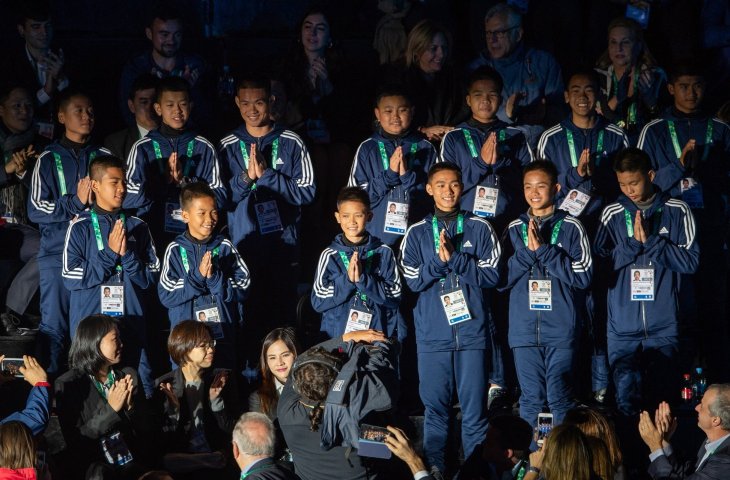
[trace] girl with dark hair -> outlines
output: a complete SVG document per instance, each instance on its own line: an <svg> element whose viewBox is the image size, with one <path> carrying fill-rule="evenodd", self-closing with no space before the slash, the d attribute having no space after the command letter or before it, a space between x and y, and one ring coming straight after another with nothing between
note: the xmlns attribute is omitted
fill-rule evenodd
<svg viewBox="0 0 730 480"><path fill-rule="evenodd" d="M123 345L117 324L112 317L105 315L91 315L80 322L73 339L69 355L70 370L56 380L55 385L56 403L60 425L67 445L69 478L118 478L135 478L145 471L142 466L150 460L150 450L144 443L151 431L146 400L140 387L137 372L130 367L118 368Z"/></svg>
<svg viewBox="0 0 730 480"><path fill-rule="evenodd" d="M288 379L293 363L297 356L297 343L293 329L289 328L275 328L264 339L260 359L260 367L263 380L261 386L249 396L249 411L264 413L272 420L276 420L278 399Z"/></svg>
<svg viewBox="0 0 730 480"><path fill-rule="evenodd" d="M230 437L235 421L235 400L229 395L235 387L225 388L228 382L229 370L211 370L215 353L215 341L208 326L203 321L185 320L176 325L170 333L167 344L169 354L179 367L156 380L156 388L152 401L158 431L162 432L162 443L164 447L163 466L179 479L200 477L205 474L231 476L224 469L231 466L229 452Z"/></svg>
<svg viewBox="0 0 730 480"><path fill-rule="evenodd" d="M366 465L367 460L357 455L357 433L360 422L368 423L369 414L388 411L396 403L398 381L393 364L396 349L390 346L382 332L367 330L347 333L341 337L328 340L305 352L297 358L279 399L278 408L278 420L294 461L295 473L303 480L351 480L376 478L377 473ZM330 395L345 395L337 401Z"/></svg>

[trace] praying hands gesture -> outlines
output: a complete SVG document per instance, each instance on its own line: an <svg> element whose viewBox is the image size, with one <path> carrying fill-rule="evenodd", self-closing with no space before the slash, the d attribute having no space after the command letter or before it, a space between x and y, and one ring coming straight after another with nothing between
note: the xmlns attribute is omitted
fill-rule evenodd
<svg viewBox="0 0 730 480"><path fill-rule="evenodd" d="M49 50L40 62L45 66L46 74L45 83L43 89L49 95L53 94L57 88L62 78L63 66L64 66L65 58L63 50L59 50L58 55Z"/></svg>
<svg viewBox="0 0 730 480"><path fill-rule="evenodd" d="M89 205L91 202L91 192L92 194L91 185L91 179L87 176L80 179L77 184L77 192L76 194L80 201L84 205Z"/></svg>
<svg viewBox="0 0 730 480"><path fill-rule="evenodd" d="M537 250L543 244L539 234L539 232L536 221L534 219L530 219L528 226L527 232L528 236L528 241L527 248L533 252Z"/></svg>
<svg viewBox="0 0 730 480"><path fill-rule="evenodd" d="M688 165L688 163L691 163L693 153L694 153L696 145L696 139L690 139L687 143L682 150L681 155L679 160L682 167L686 168L692 165Z"/></svg>
<svg viewBox="0 0 730 480"><path fill-rule="evenodd" d="M357 251L354 251L352 255L348 269L348 279L353 283L358 283L359 279L362 272L362 269Z"/></svg>
<svg viewBox="0 0 730 480"><path fill-rule="evenodd" d="M641 210L637 210L636 215L634 221L634 238L642 244L647 242L647 237L646 232L644 228L644 223Z"/></svg>
<svg viewBox="0 0 730 480"><path fill-rule="evenodd" d="M168 183L180 184L183 179L183 167L182 163L178 158L177 152L173 152L170 156L168 160Z"/></svg>
<svg viewBox="0 0 730 480"><path fill-rule="evenodd" d="M439 249L438 255L440 260L445 263L448 263L454 250L454 248L450 240L446 234L446 230L443 228L440 234Z"/></svg>
<svg viewBox="0 0 730 480"><path fill-rule="evenodd" d="M125 256L127 249L126 238L126 234L122 220L118 219L112 228L109 234L108 241L109 248L115 253L120 256Z"/></svg>
<svg viewBox="0 0 730 480"><path fill-rule="evenodd" d="M251 148L247 170L247 174L250 179L254 181L262 177L267 167L266 166L265 162L259 162L257 156L256 145L252 143Z"/></svg>
<svg viewBox="0 0 730 480"><path fill-rule="evenodd" d="M497 159L497 138L495 132L491 132L487 137L483 145L482 146L480 154L482 159L488 166L492 166L496 163Z"/></svg>
<svg viewBox="0 0 730 480"><path fill-rule="evenodd" d="M133 398L132 400L133 384L131 376L129 374L113 383L107 394L107 400L109 404L116 412L120 412L122 409L131 410L133 407Z"/></svg>
<svg viewBox="0 0 730 480"><path fill-rule="evenodd" d="M582 152L577 166L577 172L580 177L585 177L586 175L591 176L594 169L594 161L589 149L585 148Z"/></svg>
<svg viewBox="0 0 730 480"><path fill-rule="evenodd" d="M390 159L390 170L396 173L400 176L404 175L406 172L406 168L404 159L402 146L397 146L393 154Z"/></svg>
<svg viewBox="0 0 730 480"><path fill-rule="evenodd" d="M213 274L213 270L212 257L211 251L207 251L203 256L200 263L199 267L199 271L202 276L206 278L211 278Z"/></svg>

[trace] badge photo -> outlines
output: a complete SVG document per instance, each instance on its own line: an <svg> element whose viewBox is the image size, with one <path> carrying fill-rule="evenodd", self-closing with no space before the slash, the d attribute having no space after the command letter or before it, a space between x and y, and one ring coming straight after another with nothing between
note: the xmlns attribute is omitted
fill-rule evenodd
<svg viewBox="0 0 730 480"><path fill-rule="evenodd" d="M373 314L356 308L351 308L348 313L348 317L346 326L345 333L356 331L368 330L370 327Z"/></svg>
<svg viewBox="0 0 730 480"><path fill-rule="evenodd" d="M590 195L578 189L571 189L559 207L560 210L566 211L575 217L578 217L583 211L591 199Z"/></svg>
<svg viewBox="0 0 730 480"><path fill-rule="evenodd" d="M164 230L168 233L183 233L186 228L182 216L182 210L178 202L165 202L165 209Z"/></svg>
<svg viewBox="0 0 730 480"><path fill-rule="evenodd" d="M280 231L284 230L282 224L278 210L277 204L275 200L271 200L260 202L255 204L255 211L261 235Z"/></svg>
<svg viewBox="0 0 730 480"><path fill-rule="evenodd" d="M393 234L404 235L408 226L408 219L409 205L406 203L394 201L389 201L384 224L384 232Z"/></svg>
<svg viewBox="0 0 730 480"><path fill-rule="evenodd" d="M482 185L478 185L475 192L473 213L478 216L483 217L494 217L496 214L499 190L498 188L491 187Z"/></svg>
<svg viewBox="0 0 730 480"><path fill-rule="evenodd" d="M530 278L528 281L528 288L529 310L552 311L551 280L547 279L540 279Z"/></svg>
<svg viewBox="0 0 730 480"><path fill-rule="evenodd" d="M100 286L100 297L101 313L106 315L115 316L124 316L124 285L120 283L115 283L113 284L104 284Z"/></svg>
<svg viewBox="0 0 730 480"><path fill-rule="evenodd" d="M444 293L440 295L441 302L448 321L449 325L453 325L470 320L472 319L462 289L456 289Z"/></svg>

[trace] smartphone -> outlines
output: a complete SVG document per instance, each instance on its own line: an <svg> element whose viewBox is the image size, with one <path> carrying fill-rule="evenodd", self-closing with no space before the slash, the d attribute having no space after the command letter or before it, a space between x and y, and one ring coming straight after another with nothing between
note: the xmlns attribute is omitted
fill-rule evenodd
<svg viewBox="0 0 730 480"><path fill-rule="evenodd" d="M537 432L537 440L536 442L539 447L543 446L545 438L548 437L553 427L553 413L538 413Z"/></svg>
<svg viewBox="0 0 730 480"><path fill-rule="evenodd" d="M391 453L383 441L391 434L385 427L363 424L360 427L358 455L362 456L385 459L391 458Z"/></svg>
<svg viewBox="0 0 730 480"><path fill-rule="evenodd" d="M22 358L5 358L0 366L0 370L6 371L18 378L24 378L24 375L19 371L20 367L24 366L24 362Z"/></svg>

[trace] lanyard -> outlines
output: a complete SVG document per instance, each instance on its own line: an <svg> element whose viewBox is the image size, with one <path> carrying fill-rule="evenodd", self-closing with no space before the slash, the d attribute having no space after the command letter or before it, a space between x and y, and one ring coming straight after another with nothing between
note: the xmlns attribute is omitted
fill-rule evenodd
<svg viewBox="0 0 730 480"><path fill-rule="evenodd" d="M569 146L569 150L571 161L573 167L578 167L578 157L575 148L573 133L568 129L566 129L566 135ZM604 129L598 132L597 151L599 154L603 154L604 133Z"/></svg>
<svg viewBox="0 0 730 480"><path fill-rule="evenodd" d="M191 165L191 161L194 149L194 144L195 140L191 139L187 145L186 157L187 156L183 174L185 177L189 176L189 172ZM157 141L152 140L155 156L158 161L160 172L164 174L165 169L162 160L162 155L160 146Z"/></svg>
<svg viewBox="0 0 730 480"><path fill-rule="evenodd" d="M185 269L186 273L189 273L189 262L188 258L187 253L184 247L180 246L179 248L184 269ZM215 247L212 251L212 262L219 254L220 247L219 249L219 247Z"/></svg>
<svg viewBox="0 0 730 480"><path fill-rule="evenodd" d="M628 237L634 237L634 231L632 217L631 213L626 209L624 209L624 214L627 231ZM656 234L659 228L660 219L661 219L662 208L660 208L655 211L653 215L652 226L653 234Z"/></svg>
<svg viewBox="0 0 730 480"><path fill-rule="evenodd" d="M240 480L244 480L249 476L255 473L266 470L270 468L274 465L266 465L266 466L253 469L241 474L240 479Z"/></svg>
<svg viewBox="0 0 730 480"><path fill-rule="evenodd" d="M276 170L276 161L278 156L279 142L278 136L274 141L272 145L271 166L272 170ZM249 154L246 148L246 144L241 140L239 140L239 144L246 169L248 169L250 159Z"/></svg>
<svg viewBox="0 0 730 480"><path fill-rule="evenodd" d="M378 145L381 158L384 170L388 170L390 163L385 147L384 143L378 140ZM418 143L413 143L410 148L410 152L411 156L414 156L418 149Z"/></svg>
<svg viewBox="0 0 730 480"><path fill-rule="evenodd" d="M366 259L366 263L365 268L366 272L371 270L372 263L374 251L371 250L366 253L365 257ZM349 270L350 260L347 256L343 251L338 251L340 257L344 265L346 270ZM358 291L357 293L360 297L363 302L367 301L367 295L362 294Z"/></svg>
<svg viewBox="0 0 730 480"><path fill-rule="evenodd" d="M436 255L438 255L439 250L440 246L440 236L438 226L438 221L435 215L432 218L432 229ZM460 243L456 246L456 250L459 251L461 250L461 246L463 230L463 220L464 218L462 213L459 213L457 219L457 227L456 236L460 238Z"/></svg>
<svg viewBox="0 0 730 480"><path fill-rule="evenodd" d="M90 213L91 218L95 236L98 250L100 251L104 250L104 246L99 225L98 216L96 212L92 209ZM124 224L126 219L124 213L120 213L120 218Z"/></svg>
<svg viewBox="0 0 730 480"><path fill-rule="evenodd" d="M635 124L637 115L637 108L635 100L629 105L628 112L627 124ZM634 94L636 95L638 91L639 85L639 74L638 69L634 66L634 74L633 78L634 90ZM613 90L613 96L617 98L618 92L618 84L619 82L616 76L614 71L612 74Z"/></svg>
<svg viewBox="0 0 730 480"><path fill-rule="evenodd" d="M550 244L554 246L557 242L558 235L564 219L560 219L553 227L551 235ZM527 224L522 223L521 230L522 237L524 242L527 247L528 241Z"/></svg>
<svg viewBox="0 0 730 480"><path fill-rule="evenodd" d="M113 372L114 371L110 369L108 373L106 382L102 384L102 383L97 380L93 375L92 377L92 381L95 387L101 396L105 399L107 398L106 389L110 389L112 385L113 385L115 381L115 377Z"/></svg>
<svg viewBox="0 0 730 480"><path fill-rule="evenodd" d="M57 172L59 181L59 186L61 195L67 195L67 187L64 172L63 166L61 158L59 154L54 152L53 155L55 162ZM93 161L98 152L94 151L89 154L89 165ZM88 172L88 166L87 169Z"/></svg>
<svg viewBox="0 0 730 480"><path fill-rule="evenodd" d="M470 151L472 158L478 158L478 153L471 134L467 129L463 129L464 136ZM506 138L506 130L500 130L498 134L498 141L503 142Z"/></svg>
<svg viewBox="0 0 730 480"><path fill-rule="evenodd" d="M680 146L674 123L672 120L667 120L667 124L672 141L673 147L678 160L680 159L682 154L682 149ZM711 117L708 121L706 129L705 142L702 158L702 162L706 161L708 156L713 134L713 122Z"/></svg>

